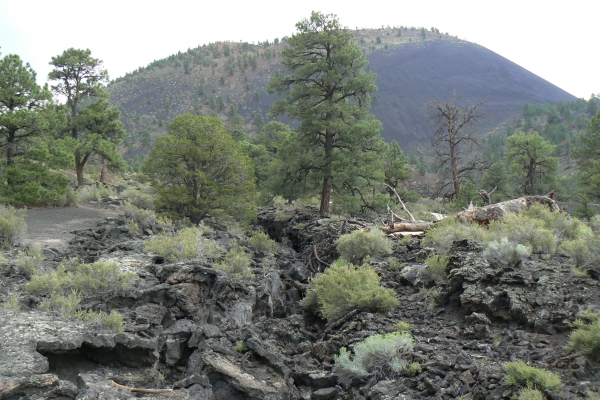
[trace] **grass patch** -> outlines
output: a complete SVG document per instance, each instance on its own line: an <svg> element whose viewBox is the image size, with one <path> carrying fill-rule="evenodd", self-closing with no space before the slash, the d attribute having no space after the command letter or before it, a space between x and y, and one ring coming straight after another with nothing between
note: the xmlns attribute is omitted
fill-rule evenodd
<svg viewBox="0 0 600 400"><path fill-rule="evenodd" d="M40 274L34 274L31 280L27 285L27 289L33 293L46 294L58 293L59 294L65 294L74 291L88 295L91 294L111 290L119 290L126 289L137 275L132 272L121 273L117 263L109 261L98 261L92 264L81 263L76 259L69 262L63 262L56 271Z"/></svg>
<svg viewBox="0 0 600 400"><path fill-rule="evenodd" d="M19 310L21 309L21 305L19 299L16 295L12 295L0 305L0 309L5 310Z"/></svg>
<svg viewBox="0 0 600 400"><path fill-rule="evenodd" d="M57 293L53 293L50 297L39 305L38 309L48 312L53 312L64 318L72 317L85 321L103 326L117 333L123 332L123 328L124 320L121 314L114 310L109 313L103 311L97 312L90 310L79 310L78 307L82 299L80 293L75 290L66 295Z"/></svg>
<svg viewBox="0 0 600 400"><path fill-rule="evenodd" d="M507 374L504 383L508 386L513 386L522 388L526 388L531 386L543 390L545 389L560 390L562 386L560 377L554 373L541 368L530 366L520 360L515 362L509 362L505 364L505 370Z"/></svg>
<svg viewBox="0 0 600 400"><path fill-rule="evenodd" d="M25 220L25 212L22 210L18 210L11 206L4 206L0 205L0 248L7 249L14 245L18 244L25 238L27 227Z"/></svg>
<svg viewBox="0 0 600 400"><path fill-rule="evenodd" d="M336 248L341 257L347 261L356 264L361 264L366 256L380 256L392 254L392 242L387 238L383 232L377 229L373 229L367 232L358 230L341 236L335 241Z"/></svg>
<svg viewBox="0 0 600 400"><path fill-rule="evenodd" d="M317 274L310 283L310 288L301 303L305 308L316 308L327 320L335 320L349 312L356 309L377 312L383 312L397 305L398 301L394 291L380 286L380 278L374 270L365 265L356 266L343 260L339 260L334 263L323 273Z"/></svg>

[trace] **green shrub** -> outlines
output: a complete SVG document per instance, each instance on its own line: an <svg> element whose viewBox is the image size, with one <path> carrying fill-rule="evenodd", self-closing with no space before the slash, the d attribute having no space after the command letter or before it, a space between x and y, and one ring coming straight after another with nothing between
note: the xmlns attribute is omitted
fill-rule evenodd
<svg viewBox="0 0 600 400"><path fill-rule="evenodd" d="M357 264L361 264L365 257L374 255L379 256L388 255L392 253L392 242L386 237L382 231L375 229L366 232L358 230L341 236L335 241L336 248L341 257L347 261Z"/></svg>
<svg viewBox="0 0 600 400"><path fill-rule="evenodd" d="M577 239L573 240L565 240L559 247L566 251L569 255L575 262L575 267L578 268L584 266L591 257L591 253L588 244L588 240L582 239Z"/></svg>
<svg viewBox="0 0 600 400"><path fill-rule="evenodd" d="M25 236L27 228L25 220L25 212L21 210L18 210L11 206L4 206L0 205L0 248L8 248L19 243Z"/></svg>
<svg viewBox="0 0 600 400"><path fill-rule="evenodd" d="M421 364L417 362L413 362L403 368L402 372L407 376L409 377L413 377L420 373L422 370L422 366Z"/></svg>
<svg viewBox="0 0 600 400"><path fill-rule="evenodd" d="M427 268L433 279L438 283L446 279L446 269L449 260L447 256L433 255L424 260L427 265Z"/></svg>
<svg viewBox="0 0 600 400"><path fill-rule="evenodd" d="M154 192L149 184L141 184L137 187L131 187L126 189L121 193L120 197L135 207L148 210L155 210L154 199Z"/></svg>
<svg viewBox="0 0 600 400"><path fill-rule="evenodd" d="M509 241L530 247L533 252L538 253L542 252L549 253L553 253L556 248L557 239L555 235L547 226L543 219L536 219L516 214L510 213L503 216L500 220L494 221L489 225L489 230L493 237L507 237Z"/></svg>
<svg viewBox="0 0 600 400"><path fill-rule="evenodd" d="M149 209L139 208L128 202L124 202L121 207L121 211L129 218L138 225L145 226L154 226L157 222L157 217L154 211Z"/></svg>
<svg viewBox="0 0 600 400"><path fill-rule="evenodd" d="M30 274L34 274L39 266L43 263L44 258L40 249L36 246L32 246L24 250L19 251L17 258L20 268Z"/></svg>
<svg viewBox="0 0 600 400"><path fill-rule="evenodd" d="M399 333L409 333L410 331L410 325L408 322L404 321L399 321L401 322L396 323L395 327Z"/></svg>
<svg viewBox="0 0 600 400"><path fill-rule="evenodd" d="M94 185L90 185L82 187L79 191L78 196L81 202L98 201L107 197L116 195L116 192L111 188L107 186L101 185L98 186Z"/></svg>
<svg viewBox="0 0 600 400"><path fill-rule="evenodd" d="M520 215L530 219L542 221L547 229L551 230L559 239L574 239L591 235L592 232L590 227L580 220L572 217L566 213L558 212L551 212L548 207L541 204L534 204L528 209L523 211Z"/></svg>
<svg viewBox="0 0 600 400"><path fill-rule="evenodd" d="M531 385L542 390L548 389L559 390L562 385L560 377L555 373L539 368L527 365L527 364L521 361L505 363L505 369L507 374L505 378L505 384L509 386L513 386L525 388Z"/></svg>
<svg viewBox="0 0 600 400"><path fill-rule="evenodd" d="M385 311L397 305L398 301L394 291L380 286L380 278L374 270L365 265L355 266L343 260L338 260L322 273L316 275L310 283L310 288L302 302L302 306L309 307L316 306L327 320L335 320L355 309L371 311Z"/></svg>
<svg viewBox="0 0 600 400"><path fill-rule="evenodd" d="M478 224L461 224L456 218L450 217L435 224L434 228L428 230L422 242L422 246L434 248L436 252L441 255L448 255L453 242L456 240L471 238L486 243L492 240L496 236L491 234L487 228Z"/></svg>
<svg viewBox="0 0 600 400"><path fill-rule="evenodd" d="M600 359L600 316L590 312L584 312L582 315L583 319L577 319L574 324L576 329L569 334L569 341L567 345L567 351L580 352L589 356L593 359Z"/></svg>
<svg viewBox="0 0 600 400"><path fill-rule="evenodd" d="M82 298L78 291L74 290L68 294L52 293L50 297L39 305L38 308L43 311L57 313L60 317L65 318L73 317L85 321L97 324L102 325L118 333L123 331L124 318L121 314L114 310L109 313L103 311L97 312L90 310L77 310Z"/></svg>
<svg viewBox="0 0 600 400"><path fill-rule="evenodd" d="M236 346L235 348L237 352L242 353L244 350L245 344L243 340L240 340L236 342Z"/></svg>
<svg viewBox="0 0 600 400"><path fill-rule="evenodd" d="M595 233L600 233L600 214L598 214L593 217L592 217L590 221L590 225L592 229Z"/></svg>
<svg viewBox="0 0 600 400"><path fill-rule="evenodd" d="M95 312L91 310L83 310L81 311L76 311L72 316L81 320L102 325L108 328L117 333L123 332L123 328L124 320L123 316L117 311L113 310L109 313L103 311Z"/></svg>
<svg viewBox="0 0 600 400"><path fill-rule="evenodd" d="M339 355L334 357L335 361L334 370L338 377L339 381L342 385L349 386L356 379L360 379L371 377L377 380L398 376L409 365L402 357L414 350L414 340L410 335L394 332L383 336L378 334L368 337L363 341L358 343L354 346L354 355L352 359L350 357L351 353L346 348L342 347Z"/></svg>
<svg viewBox="0 0 600 400"><path fill-rule="evenodd" d="M33 275L31 281L27 284L27 289L32 292L46 294L56 293L59 294L66 294L74 291L88 295L104 291L126 289L130 284L136 274L132 272L121 273L117 263L110 261L98 261L92 264L81 263L76 259L70 262L64 262L53 272Z"/></svg>
<svg viewBox="0 0 600 400"><path fill-rule="evenodd" d="M255 232L249 240L248 238L248 245L260 251L272 253L276 250L277 246L275 241L270 238L266 233L260 232Z"/></svg>
<svg viewBox="0 0 600 400"><path fill-rule="evenodd" d="M199 258L203 254L204 244L202 237L206 231L197 227L183 229L175 233L162 233L153 237L145 243L145 251L155 253L169 262L174 262L192 260Z"/></svg>
<svg viewBox="0 0 600 400"><path fill-rule="evenodd" d="M586 399L589 400L600 400L600 392L593 391L588 389L588 391L586 395Z"/></svg>
<svg viewBox="0 0 600 400"><path fill-rule="evenodd" d="M248 254L234 241L231 247L220 262L214 264L214 268L234 275L236 279L246 279L253 278L254 274L250 268L251 262L251 256Z"/></svg>
<svg viewBox="0 0 600 400"><path fill-rule="evenodd" d="M520 400L545 400L546 396L541 391L536 389L532 387L528 387L520 391L517 399Z"/></svg>
<svg viewBox="0 0 600 400"><path fill-rule="evenodd" d="M63 318L68 318L76 315L78 307L82 299L78 291L73 291L69 294L65 295L57 293L52 293L49 299L42 302L38 307L38 309L48 312L54 312Z"/></svg>
<svg viewBox="0 0 600 400"><path fill-rule="evenodd" d="M531 249L521 244L510 242L506 237L502 237L499 241L493 241L489 243L483 253L483 255L490 263L498 265L511 266L515 265L531 255Z"/></svg>
<svg viewBox="0 0 600 400"><path fill-rule="evenodd" d="M400 262L396 259L392 257L388 257L386 261L387 261L389 269L392 270L397 270L401 269L406 265Z"/></svg>
<svg viewBox="0 0 600 400"><path fill-rule="evenodd" d="M413 238L409 235L405 236L403 236L402 239L398 240L398 244L404 246L408 246L410 243L412 239Z"/></svg>

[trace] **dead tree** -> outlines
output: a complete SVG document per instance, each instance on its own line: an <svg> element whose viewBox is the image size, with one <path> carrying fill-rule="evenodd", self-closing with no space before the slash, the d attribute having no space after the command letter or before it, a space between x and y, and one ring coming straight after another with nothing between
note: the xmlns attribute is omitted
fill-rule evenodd
<svg viewBox="0 0 600 400"><path fill-rule="evenodd" d="M482 199L484 203L484 205L491 205L491 196L493 193L497 188L497 185L492 191L488 193L487 191L483 190L482 189L478 190L478 193Z"/></svg>
<svg viewBox="0 0 600 400"><path fill-rule="evenodd" d="M483 164L478 152L469 151L473 147L479 147L479 143L474 134L474 128L480 118L484 117L484 113L480 110L481 104L474 104L467 101L464 106L457 105L457 98L456 93L450 102L430 102L427 106L429 113L428 120L434 121L436 125L436 130L431 142L431 146L436 153L437 167L437 173L442 183L438 189L441 193L445 191L447 186L452 185L454 194L459 195L461 182L471 172L482 168ZM471 153L467 159L467 153Z"/></svg>

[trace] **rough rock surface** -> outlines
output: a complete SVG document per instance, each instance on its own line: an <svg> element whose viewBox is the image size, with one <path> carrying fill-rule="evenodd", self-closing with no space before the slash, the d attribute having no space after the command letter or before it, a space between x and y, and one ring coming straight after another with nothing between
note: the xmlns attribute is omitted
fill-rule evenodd
<svg viewBox="0 0 600 400"><path fill-rule="evenodd" d="M240 281L202 261L167 264L143 252L143 242L154 233L149 226L142 233L131 237L124 217L112 217L93 229L79 231L65 253L45 249L44 269L51 270L64 258L81 257L87 260L116 259L123 270L133 271L138 275L130 289L86 296L80 306L95 310L118 310L125 318L124 332L118 334L83 321L61 318L35 309L41 299L24 290L30 275L19 269L14 249L3 254L10 262L0 266L0 301L6 302L10 295L18 295L21 310L0 310L0 399L246 399L453 399L462 396L475 399L509 399L515 392L503 384L505 362L519 359L560 373L564 384L562 392L551 397L560 399L583 398L588 389L600 390L600 367L581 355L567 353L564 349L570 327L578 312L590 306L600 307L600 288L597 280L572 276L570 260L558 254L546 259L536 254L515 267L501 267L489 264L481 255L481 244L468 240L454 243L445 282L436 285L422 262L428 256L415 238L408 247L395 244L393 257L406 264L403 269L391 269L386 260L372 258L371 264L381 276L383 285L395 291L401 304L384 314L353 311L337 321L325 321L302 309L299 304L311 276L336 257L332 242L342 233L369 226L368 221L320 217L311 209L283 212L265 210L256 221L279 242L276 252L269 254L246 247L252 254L255 279ZM350 387L340 386L333 370L334 358L342 347L350 348L370 335L394 332L399 321L408 322L416 343L410 359L423 367L414 377L402 376L376 382L360 381ZM233 240L232 234L217 229L208 236L224 247ZM113 386L111 381L128 387L146 389L174 389L164 393L133 392Z"/></svg>

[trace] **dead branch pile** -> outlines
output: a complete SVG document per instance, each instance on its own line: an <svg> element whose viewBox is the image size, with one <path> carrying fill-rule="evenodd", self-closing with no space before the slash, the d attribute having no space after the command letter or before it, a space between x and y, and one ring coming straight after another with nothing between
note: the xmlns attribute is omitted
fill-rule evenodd
<svg viewBox="0 0 600 400"><path fill-rule="evenodd" d="M517 213L528 208L533 204L537 203L548 206L551 211L561 211L553 197L553 191L547 195L543 196L525 196L515 199L481 207L473 207L459 213L458 220L464 223L476 223L484 225L488 225L490 222L498 219L506 213Z"/></svg>

